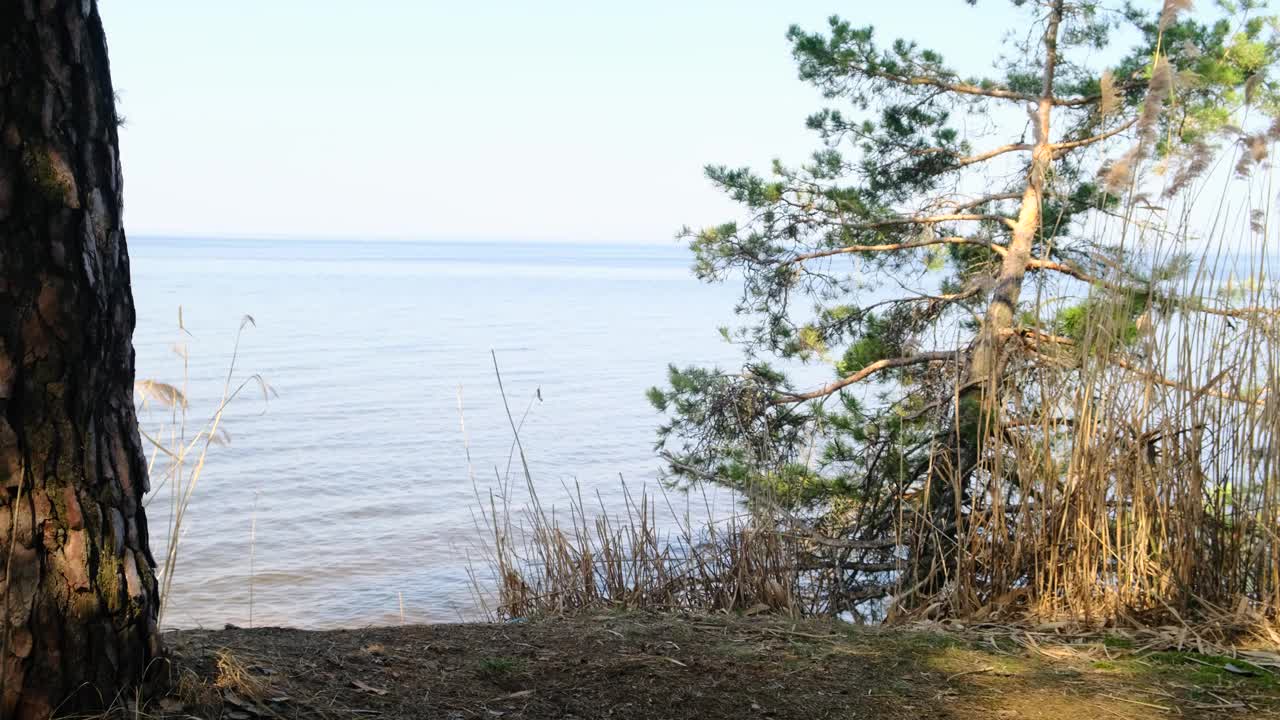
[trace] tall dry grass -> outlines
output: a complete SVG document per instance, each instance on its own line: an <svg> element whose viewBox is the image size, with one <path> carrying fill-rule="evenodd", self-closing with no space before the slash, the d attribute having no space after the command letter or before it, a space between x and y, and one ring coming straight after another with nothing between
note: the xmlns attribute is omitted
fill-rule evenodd
<svg viewBox="0 0 1280 720"><path fill-rule="evenodd" d="M1224 183L1217 207L1205 215L1204 200L1186 199L1181 212L1143 210L1146 199L1134 198L1122 216L1102 215L1091 229L1157 266L1185 255L1191 269L1175 279L1141 286L1142 293L1123 296L1095 286L1083 332L1073 339L1053 336L1053 312L1040 312L1035 329L1009 346L1011 367L989 420L994 428L978 472L952 484L951 495L968 498L951 533L938 532L916 516L901 532L936 552L954 551L942 588L927 598L902 598L892 609L905 615L946 614L967 617L1011 614L1104 620L1235 616L1243 621L1275 623L1280 605L1280 445L1280 399L1275 396L1280 355L1280 296L1273 278L1275 239L1269 211L1274 194L1268 177L1248 185ZM1133 276L1117 265L1105 284L1133 286ZM1045 285L1041 298L1066 291ZM1136 321L1126 302L1142 303ZM1207 227L1203 236L1192 235L1192 227Z"/></svg>
<svg viewBox="0 0 1280 720"><path fill-rule="evenodd" d="M726 513L708 493L676 498L669 491L634 490L620 475L621 507L606 502L598 490L592 502L584 498L580 484L567 489L568 505L559 509L545 507L526 459L520 433L528 411L516 422L494 356L494 368L511 428L513 451L519 460L515 473L495 471L493 486L481 491L472 463L461 393L458 402L465 451L479 511L476 520L481 538L470 572L478 605L491 617L501 619L523 618L603 607L635 609L765 612L823 614L830 593L821 586L820 577L804 567L798 536L777 531L777 526L732 502ZM516 502L520 490L526 500Z"/></svg>
<svg viewBox="0 0 1280 720"><path fill-rule="evenodd" d="M1159 209L1134 190L1122 213L1100 213L1085 231L1127 252L1148 270L1183 261L1188 271L1143 279L1119 264L1094 288L1047 276L1036 278L1028 327L1008 342L1007 371L985 418L990 430L976 471L962 477L904 478L891 501L891 527L879 538L831 536L820 526L794 518L756 497L730 518L685 516L665 535L657 511L670 508L669 497L626 491L623 508L590 507L579 494L560 515L542 508L526 463L522 478L530 501L514 508L507 484L479 498L488 545L484 559L498 617L518 617L604 606L851 613L860 618L1068 619L1088 623L1210 622L1259 629L1280 640L1280 444L1280 400L1275 393L1280 365L1280 296L1271 274L1276 239L1269 208L1275 195L1269 177L1252 179L1247 190L1218 178L1217 207L1205 207L1205 183ZM1070 337L1060 334L1058 306L1089 299L1083 325ZM848 572L871 580L866 593L849 592ZM944 494L954 504L941 518L933 509Z"/></svg>
<svg viewBox="0 0 1280 720"><path fill-rule="evenodd" d="M659 521L659 507L666 498L643 491L635 496L623 482L624 508L608 508L602 501L593 509L579 496L561 513L546 512L536 501L519 512L510 507L502 492L491 493L483 516L491 544L485 556L497 600L485 600L485 609L499 618L518 618L604 607L632 609L766 611L813 614L820 594L807 591L796 570L790 541L782 534L758 530L755 524L739 516L699 523L677 520L672 530Z"/></svg>
<svg viewBox="0 0 1280 720"><path fill-rule="evenodd" d="M203 421L193 420L189 401L190 357L186 342L176 343L172 349L181 362L181 382L176 385L152 379L143 379L134 383L141 435L151 450L148 462L148 472L152 486L151 493L144 502L148 504L163 496L168 504L167 540L159 570L160 602L158 623L163 624L174 578L179 568L181 542L186 530L190 505L204 475L212 448L229 444L231 438L224 425L225 414L233 402L252 389L260 390L263 408L276 391L257 373L238 379L236 375L241 339L246 328L257 325L251 316L245 314L239 325L220 398ZM178 326L183 336L189 336L179 307Z"/></svg>

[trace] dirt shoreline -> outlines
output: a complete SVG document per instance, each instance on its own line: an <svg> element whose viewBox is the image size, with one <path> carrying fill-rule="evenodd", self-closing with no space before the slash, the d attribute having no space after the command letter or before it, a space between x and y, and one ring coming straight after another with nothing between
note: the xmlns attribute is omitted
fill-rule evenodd
<svg viewBox="0 0 1280 720"><path fill-rule="evenodd" d="M408 626L326 631L275 628L174 631L167 635L174 681L170 694L129 709L154 717L217 718L440 718L444 719L657 718L708 720L714 718L861 718L894 720L1024 718L1280 717L1280 669L1269 667L1269 653L1234 658L1136 647L1123 637L1053 642L1040 635L974 630L959 634L853 627L826 621L791 621L774 617L682 616L631 613L590 615L526 623Z"/></svg>

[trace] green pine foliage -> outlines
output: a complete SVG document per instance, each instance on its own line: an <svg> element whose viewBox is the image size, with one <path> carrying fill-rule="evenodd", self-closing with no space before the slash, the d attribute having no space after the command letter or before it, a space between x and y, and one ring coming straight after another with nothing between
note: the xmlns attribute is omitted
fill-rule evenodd
<svg viewBox="0 0 1280 720"><path fill-rule="evenodd" d="M1031 414L1036 413L1035 385L1014 377L1040 362L1068 363L1103 346L1141 353L1144 324L1155 314L1220 308L1172 290L1189 267L1184 258L1158 265L1089 230L1099 218L1176 195L1204 176L1217 151L1280 136L1280 84L1272 72L1279 49L1276 19L1254 0L1223 2L1193 14L1182 3L1015 2L1024 18L988 76L963 76L939 53L907 40L882 41L875 30L835 16L818 33L793 26L787 34L801 80L817 88L832 104L807 118L819 147L804 163L775 162L766 174L747 167L708 166L707 178L742 207L736 221L684 231L700 280L740 285L739 325L722 333L743 349L743 369L671 368L666 386L650 390L649 399L667 418L657 436L674 484L706 480L736 488L849 537L880 537L926 480L946 465L961 488L977 468L991 423L977 415L990 405L993 383L1020 382ZM1000 346L995 380L972 377L976 352L986 337ZM828 367L831 385L797 388L788 368ZM1011 323L993 324L1012 293ZM1245 174L1263 158L1246 152L1239 171ZM1101 317L1111 318L1105 338L1096 331ZM1048 125L1049 137L1037 138L1038 117ZM954 498L937 493L934 501L954 506ZM939 445L957 460L941 462Z"/></svg>

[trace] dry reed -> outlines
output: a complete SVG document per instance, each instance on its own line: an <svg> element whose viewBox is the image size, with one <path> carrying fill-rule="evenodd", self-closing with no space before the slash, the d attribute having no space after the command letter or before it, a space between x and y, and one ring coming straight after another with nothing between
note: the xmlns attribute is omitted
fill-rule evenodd
<svg viewBox="0 0 1280 720"><path fill-rule="evenodd" d="M610 508L598 493L594 507L584 500L580 484L568 489L569 507L561 513L543 506L524 455L519 425L513 419L495 356L494 367L521 462L519 477L529 500L520 508L514 507L512 474L495 473L495 488L481 493L472 469L471 476L480 511L477 523L485 540L480 546L481 564L471 564L470 573L477 600L487 614L498 619L523 618L603 607L674 610L823 613L828 593L819 578L799 560L803 554L796 535L780 531L736 507L728 516L718 516L709 495L702 493L697 514L690 508L679 513L668 491L655 495L643 489L637 495L620 475L622 508ZM469 467L472 461L459 391L459 412Z"/></svg>
<svg viewBox="0 0 1280 720"><path fill-rule="evenodd" d="M1204 237L1189 239L1196 196L1208 182L1173 176L1167 194L1186 199L1179 213L1152 207L1134 189L1123 213L1102 213L1086 231L1110 239L1151 269L1189 254L1190 271L1136 282L1130 271L1116 266L1100 286L1084 290L1091 301L1081 332L1070 338L1055 336L1054 315L1040 301L1025 333L1008 341L1008 365L977 470L943 488L929 485L945 472L897 488L895 519L883 543L867 542L863 554L846 552L865 540L837 537L847 551L826 553L813 527L752 500L750 509L723 522L709 515L696 524L686 518L672 535L660 534L656 498L624 489L624 508L589 510L578 492L562 518L541 508L527 465L523 466L529 505L514 509L502 477L497 491L480 496L494 614L510 618L604 606L730 610L767 609L801 613L853 613L865 618L1070 619L1085 625L1207 622L1276 639L1280 606L1280 445L1280 399L1274 395L1280 366L1280 294L1270 280L1273 227L1267 212L1225 190ZM881 580L883 592L844 597L846 571ZM940 492L957 501L953 519L941 528L928 511ZM1039 296L1084 299L1079 288L1054 287L1039 279ZM1200 151L1189 161L1202 168L1208 164ZM1268 177L1260 195L1275 197ZM1138 288L1127 296L1108 288Z"/></svg>
<svg viewBox="0 0 1280 720"><path fill-rule="evenodd" d="M276 393L261 375L253 374L241 380L235 376L241 338L246 327L256 324L251 316L245 315L240 322L219 401L206 421L194 427L190 424L188 396L190 372L190 358L185 344L174 345L174 352L182 361L182 388L150 379L139 380L135 385L135 394L139 403L140 433L152 449L148 464L152 487L149 503L167 486L169 505L167 541L159 574L160 586L159 624L163 621L179 559L179 553L189 507L205 470L210 448L230 443L230 437L223 425L225 414L231 403L252 387L260 390L264 404ZM160 426L150 432L142 425L143 412L153 406L162 412ZM179 331L189 335L182 322L182 314L179 308Z"/></svg>

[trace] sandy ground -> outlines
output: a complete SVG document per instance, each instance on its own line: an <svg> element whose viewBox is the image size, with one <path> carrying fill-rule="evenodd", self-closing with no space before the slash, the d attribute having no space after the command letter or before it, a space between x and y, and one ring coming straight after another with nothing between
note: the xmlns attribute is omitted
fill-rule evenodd
<svg viewBox="0 0 1280 720"><path fill-rule="evenodd" d="M828 622L756 617L602 614L527 623L411 626L316 632L274 628L171 632L173 689L164 697L121 703L130 716L221 718L440 718L444 720L550 718L842 718L895 719L1280 717L1280 670L1267 666L1273 654L1222 656L1143 647L1124 637L1064 638L991 627L948 633L859 628Z"/></svg>

